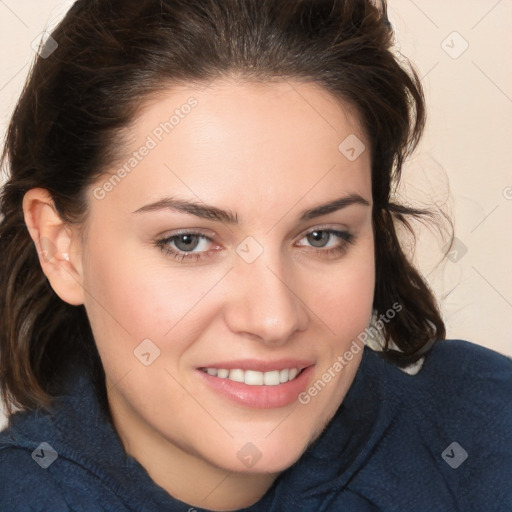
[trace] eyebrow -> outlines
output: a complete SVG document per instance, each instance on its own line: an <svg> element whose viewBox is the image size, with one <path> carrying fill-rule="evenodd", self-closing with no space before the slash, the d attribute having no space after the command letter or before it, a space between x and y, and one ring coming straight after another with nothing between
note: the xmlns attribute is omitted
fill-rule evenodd
<svg viewBox="0 0 512 512"><path fill-rule="evenodd" d="M200 218L217 221L233 225L238 224L238 216L230 211L222 209L202 203L168 197L144 206L131 213L153 212L166 209L194 215ZM299 220L304 221L334 212L352 205L370 206L369 202L358 194L351 194L301 212Z"/></svg>

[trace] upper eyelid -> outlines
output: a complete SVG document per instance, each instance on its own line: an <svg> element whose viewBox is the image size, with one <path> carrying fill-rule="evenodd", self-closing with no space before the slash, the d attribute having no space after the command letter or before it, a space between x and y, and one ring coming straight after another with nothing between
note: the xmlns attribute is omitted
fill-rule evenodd
<svg viewBox="0 0 512 512"><path fill-rule="evenodd" d="M211 238L216 238L214 237L222 238L213 231L207 229L201 228L184 228L171 233L162 235L160 238L164 239L167 238L171 238L185 234L189 234ZM312 232L317 231L327 231L350 232L351 230L344 226L340 227L338 226L336 227L325 225L311 227L301 232L298 236L304 236Z"/></svg>
<svg viewBox="0 0 512 512"><path fill-rule="evenodd" d="M337 232L345 232L350 233L351 231L346 227L342 227L322 226L317 226L310 228L302 232L300 236L305 236L313 232L318 231L327 231L335 234Z"/></svg>
<svg viewBox="0 0 512 512"><path fill-rule="evenodd" d="M213 231L208 229L202 228L184 228L165 233L158 237L162 239L169 238L186 234L190 234L199 236L210 237L208 238L220 237Z"/></svg>
<svg viewBox="0 0 512 512"><path fill-rule="evenodd" d="M187 229L183 229L160 238L161 242L169 241L173 239L182 235L188 234L197 236L208 239L210 242L215 243L215 236L211 236L207 234L200 229L189 228ZM318 231L327 231L336 236L338 232L345 233L353 236L353 233L348 229L344 227L342 228L338 227L326 226L315 226L301 232L296 238L300 240L313 232ZM208 231L209 234L214 232Z"/></svg>

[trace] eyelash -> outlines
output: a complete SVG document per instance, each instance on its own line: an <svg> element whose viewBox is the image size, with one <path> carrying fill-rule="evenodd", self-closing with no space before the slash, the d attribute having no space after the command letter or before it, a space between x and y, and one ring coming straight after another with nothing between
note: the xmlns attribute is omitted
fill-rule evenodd
<svg viewBox="0 0 512 512"><path fill-rule="evenodd" d="M214 251L205 251L196 253L177 250L170 247L169 244L181 236L186 235L196 236L211 241L211 238L203 233L191 230L189 231L184 231L162 239L156 240L155 245L161 249L164 254L172 257L182 263L184 260L197 262L201 259L211 257ZM326 249L312 247L314 252L324 257L334 257L345 253L349 245L354 244L356 237L349 232L326 228L315 228L305 233L301 238L302 239L315 232L326 232L339 238L341 243L334 247Z"/></svg>

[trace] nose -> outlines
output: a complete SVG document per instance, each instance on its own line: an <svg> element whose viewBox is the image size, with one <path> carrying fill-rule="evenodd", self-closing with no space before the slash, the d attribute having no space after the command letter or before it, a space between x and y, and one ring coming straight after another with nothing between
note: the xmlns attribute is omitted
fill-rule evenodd
<svg viewBox="0 0 512 512"><path fill-rule="evenodd" d="M275 346L283 345L297 331L302 331L306 329L309 323L309 316L307 306L307 297L303 296L297 282L293 282L292 268L284 269L282 264L275 258L271 261L263 255L254 262L250 264L240 260L236 262L234 271L230 274L230 292L224 316L226 322L232 332Z"/></svg>

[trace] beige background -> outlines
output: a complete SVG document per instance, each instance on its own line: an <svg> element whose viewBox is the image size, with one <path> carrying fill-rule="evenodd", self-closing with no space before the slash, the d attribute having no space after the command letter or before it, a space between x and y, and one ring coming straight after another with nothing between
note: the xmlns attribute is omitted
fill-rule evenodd
<svg viewBox="0 0 512 512"><path fill-rule="evenodd" d="M505 0L389 0L390 19L397 33L398 49L414 62L425 88L429 117L424 138L414 157L407 164L402 192L415 203L436 202L454 218L457 239L449 258L441 263L444 243L428 230L421 229L415 257L440 299L450 338L463 338L512 356L512 228L512 175L510 162L512 155L512 68L510 64L510 51L512 47L512 1ZM0 134L4 134L9 118L34 56L33 41L38 41L43 30L54 25L73 2L60 0L0 0Z"/></svg>

